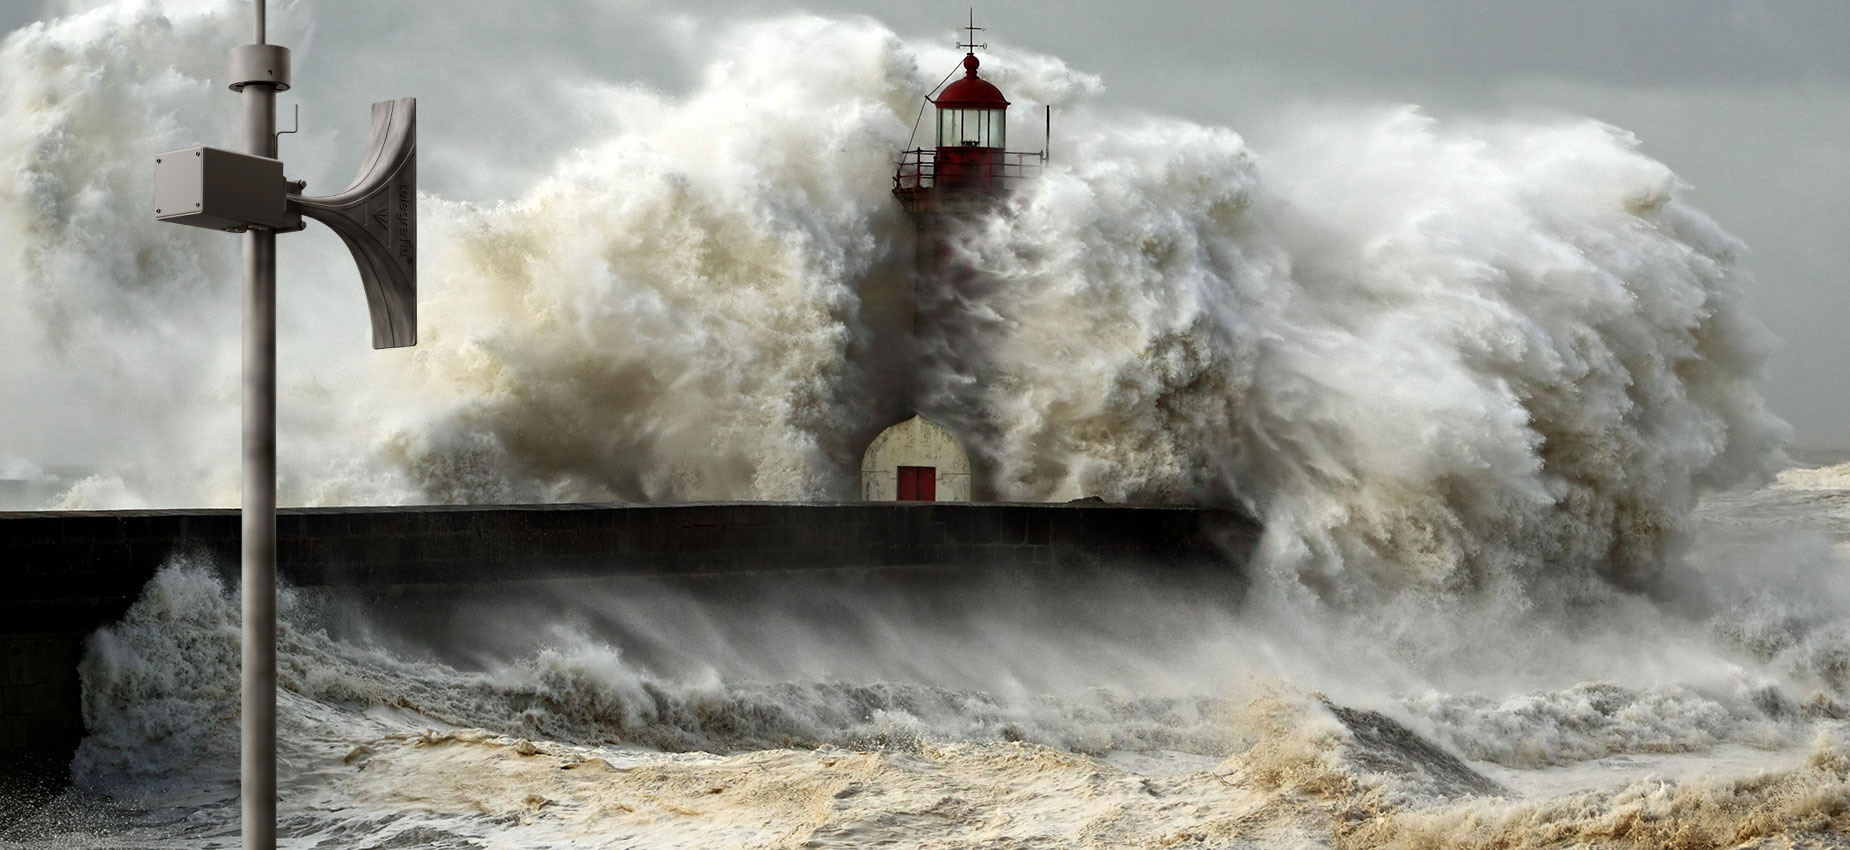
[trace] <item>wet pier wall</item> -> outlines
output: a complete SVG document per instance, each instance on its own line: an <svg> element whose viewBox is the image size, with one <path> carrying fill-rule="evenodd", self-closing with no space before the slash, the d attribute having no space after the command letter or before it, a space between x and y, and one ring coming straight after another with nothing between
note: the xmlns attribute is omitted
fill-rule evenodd
<svg viewBox="0 0 1850 850"><path fill-rule="evenodd" d="M935 503L584 505L284 509L278 516L278 571L288 584L386 596L442 594L446 589L548 580L636 577L725 585L728 576L796 571L856 571L872 576L928 575L940 582L971 572L1130 569L1170 572L1238 570L1257 536L1257 525L1240 512L1218 509L1097 504L985 504ZM90 512L0 512L0 772L62 773L84 733L77 668L90 633L118 619L161 566L181 554L204 559L235 585L239 568L239 512L224 509Z"/></svg>

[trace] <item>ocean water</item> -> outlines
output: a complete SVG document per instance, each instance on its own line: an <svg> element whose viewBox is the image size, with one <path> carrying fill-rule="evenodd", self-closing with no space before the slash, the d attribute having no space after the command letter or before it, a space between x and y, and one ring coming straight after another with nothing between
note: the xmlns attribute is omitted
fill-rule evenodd
<svg viewBox="0 0 1850 850"><path fill-rule="evenodd" d="M281 638L283 832L293 847L1253 846L1843 846L1850 699L1850 610L1843 466L1788 463L1789 431L1758 392L1774 342L1743 306L1745 246L1690 203L1687 187L1625 130L1586 119L1436 118L1403 104L1304 112L1255 150L1235 130L1109 107L1100 80L1053 56L998 50L982 66L1024 114L1057 106L1061 157L959 235L968 284L926 294L934 321L914 335L895 330L891 306L910 288L910 225L887 189L919 100L958 55L904 40L875 21L800 15L685 29L680 58L695 72L674 92L616 79L571 80L570 148L488 182L522 187L503 199L423 198L420 346L372 353L344 254L311 231L279 249L292 277L283 297L279 498L288 505L851 498L864 441L914 407L963 436L993 498L1241 505L1265 522L1242 595L1126 574L940 588L927 595L816 580L743 595L630 584L546 585L460 602L441 636L408 634L395 614L301 591L285 595ZM248 9L222 0L98 0L0 40L0 252L0 401L7 507L226 506L237 502L236 245L146 217L147 164L132 157L207 140L235 106L213 78ZM93 637L83 668L88 738L73 765L75 788L0 836L26 847L193 847L234 845L236 596L211 565L171 563L124 620ZM277 4L274 37L312 55L315 5ZM426 133L427 159L468 141Z"/></svg>
<svg viewBox="0 0 1850 850"><path fill-rule="evenodd" d="M1314 647L1251 598L1106 575L1049 587L1016 582L932 596L820 581L751 599L620 581L541 583L473 600L457 610L470 626L435 643L369 620L359 606L295 590L285 593L281 637L281 826L286 847L1715 847L1844 847L1850 824L1850 522L1850 468L1788 469L1772 487L1720 494L1700 505L1682 587L1705 587L1707 597L1629 594L1581 617L1518 618L1471 650L1482 663L1386 672L1336 628ZM96 633L83 663L86 718L95 729L73 764L76 786L0 836L19 848L236 847L237 599L205 565L177 562L162 571L122 622Z"/></svg>

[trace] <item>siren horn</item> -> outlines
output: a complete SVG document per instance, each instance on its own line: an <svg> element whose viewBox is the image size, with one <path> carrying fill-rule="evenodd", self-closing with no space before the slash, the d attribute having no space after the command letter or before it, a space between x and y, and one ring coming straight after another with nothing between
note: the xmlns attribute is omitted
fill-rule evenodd
<svg viewBox="0 0 1850 850"><path fill-rule="evenodd" d="M353 183L341 193L325 197L288 196L288 210L321 222L341 237L358 265L371 316L374 349L416 345L416 309L416 100L410 97L373 103L369 151Z"/></svg>

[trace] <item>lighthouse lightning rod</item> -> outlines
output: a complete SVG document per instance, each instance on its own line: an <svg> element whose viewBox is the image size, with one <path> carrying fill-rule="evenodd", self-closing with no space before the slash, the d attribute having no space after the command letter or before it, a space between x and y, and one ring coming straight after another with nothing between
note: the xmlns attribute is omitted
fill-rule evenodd
<svg viewBox="0 0 1850 850"><path fill-rule="evenodd" d="M287 181L277 154L275 96L290 87L290 53L285 47L266 43L266 0L254 0L255 42L230 50L229 87L242 97L243 153L201 145L161 154L155 160L155 213L158 220L243 234L243 354L241 554L242 582L240 796L243 850L274 850L276 835L276 497L276 318L275 241L277 233L303 230L305 216L324 223L342 239L357 263L371 318L375 349L416 345L416 183L415 98L374 102L369 149L353 185L330 197L299 196L306 183Z"/></svg>

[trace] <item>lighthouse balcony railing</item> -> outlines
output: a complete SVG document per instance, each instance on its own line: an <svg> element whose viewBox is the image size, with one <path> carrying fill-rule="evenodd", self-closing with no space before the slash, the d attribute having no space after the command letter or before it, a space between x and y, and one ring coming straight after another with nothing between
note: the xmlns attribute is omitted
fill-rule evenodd
<svg viewBox="0 0 1850 850"><path fill-rule="evenodd" d="M947 162L940 169L936 150L921 148L902 152L894 178L895 191L903 193L942 185L947 188L994 191L1011 189L1020 181L1040 174L1044 170L1045 153L1036 151L999 151L984 160Z"/></svg>

